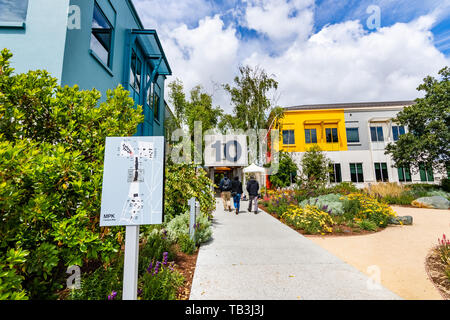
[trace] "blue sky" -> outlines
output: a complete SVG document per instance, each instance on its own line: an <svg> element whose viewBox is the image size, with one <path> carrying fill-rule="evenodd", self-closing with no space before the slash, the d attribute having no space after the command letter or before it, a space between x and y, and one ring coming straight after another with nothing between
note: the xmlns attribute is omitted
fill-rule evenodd
<svg viewBox="0 0 450 320"><path fill-rule="evenodd" d="M282 106L310 103L320 103L415 99L419 94L415 88L427 74L434 75L450 61L450 0L361 0L240 0L236 1L226 0L133 0L146 27L157 29L174 73L173 77L183 80L187 91L199 84L212 94L214 102L229 111L229 100L220 85L224 83L231 83L240 66L245 64L262 67L279 81L279 89L273 96L274 102ZM380 28L371 29L367 21L374 11L367 11L370 6L378 6L380 15Z"/></svg>

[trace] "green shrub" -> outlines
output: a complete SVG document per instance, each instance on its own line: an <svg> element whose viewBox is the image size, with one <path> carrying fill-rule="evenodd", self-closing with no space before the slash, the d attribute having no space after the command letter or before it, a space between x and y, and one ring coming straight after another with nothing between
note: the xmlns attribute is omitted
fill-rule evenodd
<svg viewBox="0 0 450 320"><path fill-rule="evenodd" d="M22 282L24 278L18 271L23 267L26 261L26 257L28 256L29 252L19 249L16 250L11 248L6 254L5 256L0 256L0 300L29 300L26 293L22 286Z"/></svg>
<svg viewBox="0 0 450 320"><path fill-rule="evenodd" d="M446 178L441 180L441 188L446 192L450 192L450 179L448 178Z"/></svg>
<svg viewBox="0 0 450 320"><path fill-rule="evenodd" d="M190 212L185 213L177 216L168 223L166 227L168 237L171 241L175 242L179 242L179 239L184 235L189 235ZM204 215L200 214L200 215L196 217L195 236L195 241L196 245L206 242L212 238L212 232L211 223L208 218Z"/></svg>
<svg viewBox="0 0 450 320"><path fill-rule="evenodd" d="M117 293L116 299L120 300L122 296L123 276L123 255L119 259L107 267L101 267L86 275L82 273L81 276L81 289L72 289L68 299L73 300L108 300L108 296L115 292Z"/></svg>
<svg viewBox="0 0 450 320"><path fill-rule="evenodd" d="M150 261L162 261L164 257L164 253L167 253L167 257L168 261L173 261L176 256L172 242L168 238L165 230L160 230L155 228L145 239L140 249L139 256L139 273L144 274L148 265Z"/></svg>
<svg viewBox="0 0 450 320"><path fill-rule="evenodd" d="M212 214L215 209L216 201L213 189L214 183L207 175L206 171L202 170L196 171L196 166L188 164L176 164L169 162L166 166L165 203L165 222L168 222L178 215L190 210L188 202L191 198L195 197L200 204L200 210L202 214L208 217L212 217Z"/></svg>
<svg viewBox="0 0 450 320"><path fill-rule="evenodd" d="M138 292L139 292L138 298L144 300L175 300L178 288L182 285L184 280L182 275L180 273L173 269L171 265L164 265L158 262L153 265L148 267L148 271L146 271L140 279Z"/></svg>
<svg viewBox="0 0 450 320"><path fill-rule="evenodd" d="M313 198L309 198L299 203L299 206L304 208L308 205L313 205L326 212L334 216L341 215L345 212L343 208L344 203L341 199L342 195L338 194L328 194L317 197Z"/></svg>
<svg viewBox="0 0 450 320"><path fill-rule="evenodd" d="M181 234L178 240L178 242L180 246L180 250L185 253L190 255L194 254L197 248L196 245L195 239L191 239L189 235L185 234Z"/></svg>
<svg viewBox="0 0 450 320"><path fill-rule="evenodd" d="M357 223L357 224L361 229L371 231L376 231L378 228L375 222L371 221L367 219L365 219Z"/></svg>
<svg viewBox="0 0 450 320"><path fill-rule="evenodd" d="M328 193L340 194L344 195L352 193L357 193L359 190L354 183L350 182L341 182L328 188L327 194Z"/></svg>
<svg viewBox="0 0 450 320"><path fill-rule="evenodd" d="M131 136L135 134L138 124L143 121L142 108L136 107L128 92L120 86L114 90L109 90L104 103L100 103L101 96L98 90L80 91L78 87L59 87L56 80L45 71L31 71L25 74L14 74L9 61L12 55L5 48L0 55L0 211L1 215L0 234L0 256L4 256L12 248L29 252L29 257L20 268L15 266L16 274L23 278L22 284L27 296L33 299L56 299L56 291L62 288L61 277L66 277L65 272L68 266L75 265L83 266L87 261L97 259L107 263L115 256L121 245L119 239L122 228L99 228L99 221L105 138L109 136Z"/></svg>

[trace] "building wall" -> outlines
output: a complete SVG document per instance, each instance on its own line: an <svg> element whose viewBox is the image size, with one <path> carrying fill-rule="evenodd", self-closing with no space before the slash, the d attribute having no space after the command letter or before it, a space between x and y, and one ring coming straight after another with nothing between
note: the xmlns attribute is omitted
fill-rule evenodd
<svg viewBox="0 0 450 320"><path fill-rule="evenodd" d="M0 49L7 48L12 51L14 56L11 61L16 73L25 73L30 70L45 69L54 77L60 81L62 74L67 28L67 21L69 4L69 0L30 0L28 4L28 10L24 28L22 27L6 27L0 23Z"/></svg>
<svg viewBox="0 0 450 320"><path fill-rule="evenodd" d="M305 129L316 129L317 135L317 145L323 150L331 151L332 150L347 150L347 142L345 126L344 110L300 110L298 111L289 111L285 112L284 118L280 121L282 126L281 129L280 148L285 151L292 152L304 152L313 144L305 143ZM338 129L339 141L338 143L327 143L325 137L325 129L335 127ZM285 145L283 142L282 131L286 130L294 130L295 140L295 145Z"/></svg>

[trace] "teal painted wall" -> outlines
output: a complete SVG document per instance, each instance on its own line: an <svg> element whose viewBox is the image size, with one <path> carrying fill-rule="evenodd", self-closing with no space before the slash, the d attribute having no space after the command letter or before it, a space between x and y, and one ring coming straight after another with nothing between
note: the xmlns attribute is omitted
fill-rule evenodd
<svg viewBox="0 0 450 320"><path fill-rule="evenodd" d="M62 75L67 27L67 15L69 4L69 0L30 0L26 19L25 28L4 28L0 23L0 49L7 48L14 54L12 61L12 67L15 68L16 73L24 73L30 70L44 69L50 72L50 74L60 80Z"/></svg>
<svg viewBox="0 0 450 320"><path fill-rule="evenodd" d="M129 62L128 33L130 29L142 29L140 22L133 14L133 11L126 0L96 0L99 6L114 28L113 40L112 59L110 68L107 67L97 59L90 52L91 31L94 7L94 1L78 0L71 0L69 4L81 7L81 29L67 30L67 36L64 57L64 61L62 77L62 85L77 85L82 89L98 89L102 94L102 101L105 100L107 90L116 87L120 84L123 84L127 90L133 90L128 85L128 66ZM160 88L160 112L159 119L153 119L153 112L147 112L145 121L146 130L139 128L138 134L143 135L164 135L164 125L165 111L163 103L164 95L164 86L165 76L158 76L157 81Z"/></svg>

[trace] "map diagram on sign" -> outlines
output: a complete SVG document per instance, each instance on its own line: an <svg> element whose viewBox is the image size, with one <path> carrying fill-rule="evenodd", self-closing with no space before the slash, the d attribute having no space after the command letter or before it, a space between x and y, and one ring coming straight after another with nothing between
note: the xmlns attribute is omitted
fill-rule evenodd
<svg viewBox="0 0 450 320"><path fill-rule="evenodd" d="M105 165L103 185L101 226L119 225L129 225L158 224L162 222L163 150L164 142L162 137L138 137L134 138L108 138L105 153Z"/></svg>

